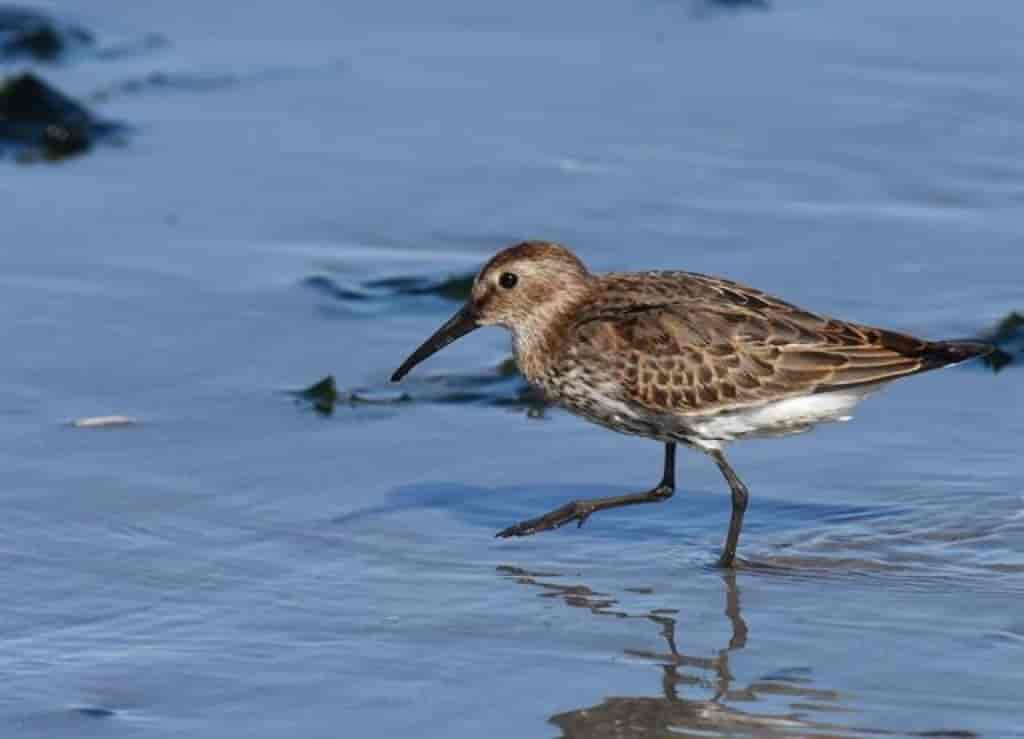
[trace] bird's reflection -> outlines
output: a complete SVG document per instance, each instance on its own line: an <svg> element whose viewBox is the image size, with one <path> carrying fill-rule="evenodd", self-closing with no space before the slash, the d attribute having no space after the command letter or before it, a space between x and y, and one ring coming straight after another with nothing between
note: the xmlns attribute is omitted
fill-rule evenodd
<svg viewBox="0 0 1024 739"><path fill-rule="evenodd" d="M660 653L644 650L626 649L625 653L631 656L645 658L660 664L663 671L662 683L664 698L671 701L679 701L678 686L682 684L707 685L708 679L705 675L711 676L714 694L710 700L716 703L728 694L734 678L729 667L729 654L746 646L748 630L741 614L739 596L734 573L723 575L726 587L726 606L724 612L732 627L728 646L718 651L715 657L696 657L680 653L675 640L676 618L656 611L648 613L644 617L660 626L660 631L668 648L668 653ZM691 668L693 673L680 672L680 668Z"/></svg>
<svg viewBox="0 0 1024 739"><path fill-rule="evenodd" d="M585 608L595 614L646 620L656 625L666 644L666 651L624 650L627 655L657 663L662 671L662 695L656 696L607 697L601 704L551 715L549 721L561 729L563 739L635 739L657 737L759 736L776 737L807 736L823 737L844 736L865 731L880 735L888 732L842 726L807 719L807 714L844 711L838 692L811 687L808 675L787 672L762 678L744 685L738 684L730 667L730 656L748 645L748 627L742 616L740 593L734 572L722 574L725 600L724 614L731 628L728 643L708 656L688 655L679 650L676 639L677 618L673 609L657 609L644 613L630 613L618 607L617 599L595 592L585 585L566 585L551 581L556 573L538 573L501 565L498 573L516 582L540 589L543 596L561 599L567 606ZM771 713L742 710L734 706L770 702L776 710ZM711 697L691 698L684 695L688 688Z"/></svg>

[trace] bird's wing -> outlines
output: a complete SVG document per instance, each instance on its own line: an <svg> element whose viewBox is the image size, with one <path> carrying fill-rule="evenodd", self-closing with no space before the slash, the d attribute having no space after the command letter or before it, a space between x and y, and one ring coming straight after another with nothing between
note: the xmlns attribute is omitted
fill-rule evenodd
<svg viewBox="0 0 1024 739"><path fill-rule="evenodd" d="M683 414L713 413L801 395L886 381L947 363L938 361L932 344L906 335L819 316L740 284L689 273L646 274L642 289L623 275L598 299L580 309L572 325L569 343L580 367L597 361L616 379L621 399L656 411Z"/></svg>

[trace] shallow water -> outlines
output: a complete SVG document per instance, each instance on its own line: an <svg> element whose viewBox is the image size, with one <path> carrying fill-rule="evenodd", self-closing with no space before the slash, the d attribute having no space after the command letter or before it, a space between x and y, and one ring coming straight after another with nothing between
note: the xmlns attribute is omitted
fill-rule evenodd
<svg viewBox="0 0 1024 739"><path fill-rule="evenodd" d="M95 2L48 6L92 30L101 46L131 53L82 54L40 73L131 131L124 141L57 165L0 163L7 206L0 228L1 326L6 348L0 404L0 583L8 603L0 620L2 736L447 736L1024 736L1024 478L1019 445L1024 426L1021 362L995 373L976 363L898 383L860 407L856 420L792 439L740 444L729 455L753 493L735 576L712 566L729 518L726 486L707 459L681 451L678 493L664 505L597 515L584 527L508 542L493 532L573 498L643 489L659 475L658 445L614 434L520 398L521 384L500 370L509 342L499 330L477 332L424 365L400 388L388 387L388 374L457 305L433 286L471 271L501 245L528 236L565 240L595 269L676 267L732 276L817 310L938 338L977 335L1023 305L1023 10L1016 2L788 3L735 12L687 3L519 3L492 10L471 2L356 4L320 2L160 5ZM327 415L292 393L330 374L342 396ZM135 424L72 429L70 420L114 414Z"/></svg>

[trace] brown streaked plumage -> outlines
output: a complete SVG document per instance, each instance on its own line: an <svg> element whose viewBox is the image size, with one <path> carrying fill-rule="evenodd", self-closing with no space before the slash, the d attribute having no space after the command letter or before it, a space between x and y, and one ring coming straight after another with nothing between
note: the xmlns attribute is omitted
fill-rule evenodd
<svg viewBox="0 0 1024 739"><path fill-rule="evenodd" d="M516 361L525 378L554 401L586 419L620 432L654 439L665 443L664 473L658 487L643 493L577 501L499 532L502 537L527 535L575 521L580 525L597 510L665 500L674 494L676 443L682 443L710 454L732 490L732 517L720 564L732 566L749 493L725 459L724 443L743 438L786 435L804 431L823 421L848 420L848 412L864 397L888 381L985 355L993 348L982 343L921 340L908 335L817 315L737 282L689 272L612 273L594 276L567 248L533 240L502 250L480 270L467 303L396 370L391 380L398 381L416 364L479 325L500 325L512 330Z"/></svg>

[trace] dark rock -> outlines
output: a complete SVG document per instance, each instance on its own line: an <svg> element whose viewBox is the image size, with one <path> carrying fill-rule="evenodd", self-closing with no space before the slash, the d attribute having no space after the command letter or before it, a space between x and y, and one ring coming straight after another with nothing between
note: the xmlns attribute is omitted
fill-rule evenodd
<svg viewBox="0 0 1024 739"><path fill-rule="evenodd" d="M43 12L17 6L1 5L0 10L0 58L9 59L25 57L40 61L54 61L72 49L92 45L94 40L91 34L80 27L58 21Z"/></svg>
<svg viewBox="0 0 1024 739"><path fill-rule="evenodd" d="M53 88L32 73L24 73L9 78L0 85L0 151L14 149L22 161L41 157L50 160L58 160L87 151L97 139L113 131L116 127L95 117L79 103Z"/></svg>
<svg viewBox="0 0 1024 739"><path fill-rule="evenodd" d="M91 144L88 134L81 127L51 124L46 127L42 141L48 159L59 159L81 153L87 150Z"/></svg>

